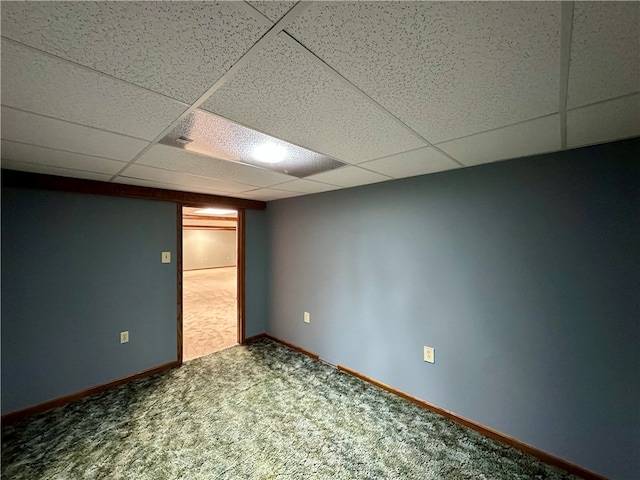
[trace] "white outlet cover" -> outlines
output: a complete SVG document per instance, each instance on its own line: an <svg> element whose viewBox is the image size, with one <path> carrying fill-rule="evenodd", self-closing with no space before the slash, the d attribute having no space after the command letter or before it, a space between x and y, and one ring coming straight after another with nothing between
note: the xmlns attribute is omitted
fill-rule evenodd
<svg viewBox="0 0 640 480"><path fill-rule="evenodd" d="M424 360L425 362L434 363L435 361L435 349L432 347L424 346Z"/></svg>
<svg viewBox="0 0 640 480"><path fill-rule="evenodd" d="M162 263L171 263L171 252L162 252Z"/></svg>
<svg viewBox="0 0 640 480"><path fill-rule="evenodd" d="M129 341L129 332L127 331L122 331L124 332L120 332L120 343L128 343Z"/></svg>
<svg viewBox="0 0 640 480"><path fill-rule="evenodd" d="M306 323L310 323L310 316L309 312L304 312L304 322Z"/></svg>

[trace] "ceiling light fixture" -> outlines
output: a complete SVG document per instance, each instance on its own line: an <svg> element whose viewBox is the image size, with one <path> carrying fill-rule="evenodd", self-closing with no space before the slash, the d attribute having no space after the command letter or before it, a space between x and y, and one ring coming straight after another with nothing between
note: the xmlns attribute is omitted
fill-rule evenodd
<svg viewBox="0 0 640 480"><path fill-rule="evenodd" d="M286 174L295 177L301 178L345 166L343 162L328 156L251 129L222 117L202 110L196 109L181 120L181 122L158 143L177 148L199 155L203 155L221 160L241 163Z"/></svg>
<svg viewBox="0 0 640 480"><path fill-rule="evenodd" d="M197 214L214 215L222 215L233 214L238 213L236 212L238 211L229 209L213 208L207 208L203 209L197 210L193 213Z"/></svg>
<svg viewBox="0 0 640 480"><path fill-rule="evenodd" d="M273 164L281 162L285 157L287 152L285 148L279 145L272 143L267 143L256 146L253 151L253 158L261 162L266 163Z"/></svg>

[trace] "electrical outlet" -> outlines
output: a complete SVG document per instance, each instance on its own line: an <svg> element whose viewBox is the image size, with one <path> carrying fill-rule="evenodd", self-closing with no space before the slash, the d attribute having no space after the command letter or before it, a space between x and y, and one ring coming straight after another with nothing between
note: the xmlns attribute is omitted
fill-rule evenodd
<svg viewBox="0 0 640 480"><path fill-rule="evenodd" d="M306 323L310 323L310 313L308 312L304 312L304 322Z"/></svg>
<svg viewBox="0 0 640 480"><path fill-rule="evenodd" d="M424 360L425 362L434 363L435 361L435 349L432 347L424 346Z"/></svg>
<svg viewBox="0 0 640 480"><path fill-rule="evenodd" d="M162 263L171 263L171 252L162 252Z"/></svg>
<svg viewBox="0 0 640 480"><path fill-rule="evenodd" d="M120 343L128 343L129 341L129 332L127 331L122 331L124 332L120 332Z"/></svg>

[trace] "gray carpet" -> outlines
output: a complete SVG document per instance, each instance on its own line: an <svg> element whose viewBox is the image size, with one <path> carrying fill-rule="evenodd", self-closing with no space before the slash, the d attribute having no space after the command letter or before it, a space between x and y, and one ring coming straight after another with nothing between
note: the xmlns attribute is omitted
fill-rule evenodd
<svg viewBox="0 0 640 480"><path fill-rule="evenodd" d="M2 479L14 479L434 479L571 479L576 478L366 383L269 340L261 340L248 346L237 346L192 361L180 368L137 381L3 428L2 435Z"/></svg>

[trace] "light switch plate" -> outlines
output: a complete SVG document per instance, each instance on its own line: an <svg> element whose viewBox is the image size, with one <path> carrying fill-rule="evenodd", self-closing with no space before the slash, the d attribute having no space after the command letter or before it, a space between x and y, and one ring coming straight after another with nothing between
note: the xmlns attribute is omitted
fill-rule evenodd
<svg viewBox="0 0 640 480"><path fill-rule="evenodd" d="M171 252L162 252L162 263L171 263Z"/></svg>
<svg viewBox="0 0 640 480"><path fill-rule="evenodd" d="M128 343L129 341L129 332L127 331L122 331L124 332L120 332L120 343Z"/></svg>
<svg viewBox="0 0 640 480"><path fill-rule="evenodd" d="M309 312L304 312L304 322L306 323L310 323L310 316Z"/></svg>

